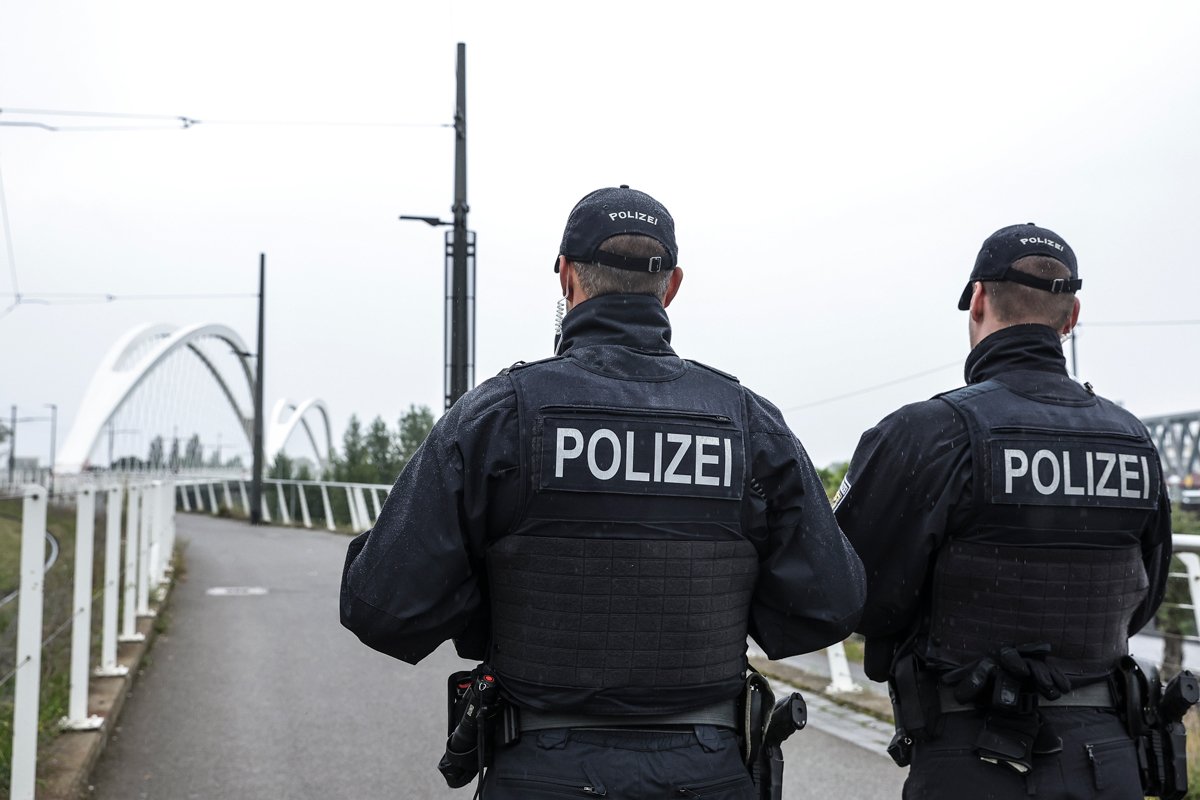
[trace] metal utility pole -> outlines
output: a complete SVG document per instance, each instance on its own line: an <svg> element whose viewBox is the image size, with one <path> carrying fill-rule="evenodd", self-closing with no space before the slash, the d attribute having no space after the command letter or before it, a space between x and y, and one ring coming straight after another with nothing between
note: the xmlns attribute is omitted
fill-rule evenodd
<svg viewBox="0 0 1200 800"><path fill-rule="evenodd" d="M466 155L466 82L465 43L457 43L457 82L456 108L454 121L455 137L455 182L452 231L447 233L447 327L445 344L447 377L446 408L450 406L471 388L473 382L474 338L474 234L467 231L467 214L469 210L467 198Z"/></svg>
<svg viewBox="0 0 1200 800"><path fill-rule="evenodd" d="M260 254L260 287L258 297L258 317L253 432L253 460L251 486L250 513L250 522L254 525L262 524L262 487L264 463L263 440L264 417L263 410L264 348L265 254Z"/></svg>
<svg viewBox="0 0 1200 800"><path fill-rule="evenodd" d="M445 405L447 409L473 386L475 347L475 279L476 235L467 228L466 163L466 91L465 44L459 43L457 47L457 96L454 122L455 136L455 186L452 221L446 221L430 216L400 215L401 220L420 221L433 226L449 226L453 229L445 234L445 328L444 333L445 371L444 375Z"/></svg>

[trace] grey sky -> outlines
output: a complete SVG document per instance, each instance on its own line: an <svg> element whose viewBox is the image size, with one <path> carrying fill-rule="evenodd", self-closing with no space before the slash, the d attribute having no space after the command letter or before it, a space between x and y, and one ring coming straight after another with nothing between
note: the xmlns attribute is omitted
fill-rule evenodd
<svg viewBox="0 0 1200 800"><path fill-rule="evenodd" d="M798 4L747 2L478 3L86 2L0 0L0 107L178 114L204 120L305 120L449 123L453 108L455 41L467 42L471 226L479 236L477 378L549 353L558 281L550 269L569 207L594 187L627 183L663 200L676 219L685 283L671 311L678 351L731 372L781 406L818 465L849 457L862 430L899 405L957 385L967 348L965 315L954 308L982 239L1002 225L1033 220L1062 234L1077 252L1083 279L1080 376L1140 415L1200 409L1200 381L1189 357L1200 327L1089 327L1089 322L1196 319L1195 221L1200 211L1200 6L1194 3ZM299 127L213 123L182 130L59 133L0 126L0 155L21 292L253 292L259 251L269 256L267 398L322 396L334 413L337 438L350 412L393 420L412 402L441 409L442 232L395 220L398 213L450 215L453 142L449 128ZM16 402L25 414L58 402L66 430L95 364L116 338L139 322L225 322L253 340L253 300L22 306L0 320L0 413ZM801 406L952 363L954 367L838 402ZM43 425L22 432L21 455L45 452ZM0 293L12 290L8 256L1 249Z"/></svg>

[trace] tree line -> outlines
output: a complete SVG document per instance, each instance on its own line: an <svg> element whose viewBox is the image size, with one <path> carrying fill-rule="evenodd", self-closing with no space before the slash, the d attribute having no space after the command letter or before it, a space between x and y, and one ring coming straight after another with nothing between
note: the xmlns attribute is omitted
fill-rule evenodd
<svg viewBox="0 0 1200 800"><path fill-rule="evenodd" d="M271 466L269 477L275 478L305 480L321 479L343 482L381 484L392 484L432 429L435 420L429 406L410 405L409 409L400 416L393 430L381 416L376 416L365 429L356 414L350 417L340 450L331 454L331 464L316 477L307 463L298 463L281 451Z"/></svg>

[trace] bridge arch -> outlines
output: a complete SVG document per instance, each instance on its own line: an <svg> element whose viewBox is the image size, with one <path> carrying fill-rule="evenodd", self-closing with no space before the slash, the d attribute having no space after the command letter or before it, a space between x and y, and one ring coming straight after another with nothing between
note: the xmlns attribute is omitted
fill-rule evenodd
<svg viewBox="0 0 1200 800"><path fill-rule="evenodd" d="M289 438L298 426L303 429L310 444L320 460L322 469L328 467L333 453L332 434L329 411L322 399L310 398L298 404L282 397L274 405L268 417L268 426L265 432L266 440L265 446L266 456L269 460L282 451ZM320 446L307 416L309 411L316 411L323 425L324 450Z"/></svg>
<svg viewBox="0 0 1200 800"><path fill-rule="evenodd" d="M254 374L250 362L253 356L238 333L228 326L217 323L202 323L182 327L160 324L147 324L131 330L114 343L99 364L89 384L70 430L57 456L58 471L75 472L85 468L105 429L135 392L174 354L187 349L198 358L234 414L241 432L249 443L253 437L253 409L237 397L254 397ZM271 430L266 431L266 458L272 461L297 425L302 425L324 467L332 455L332 438L328 411L323 402L314 398L297 405L282 399L268 421ZM236 360L234 367L222 369L201 345L202 341L216 340L229 347ZM324 425L324 448L318 447L318 440L306 416L313 409L317 410Z"/></svg>

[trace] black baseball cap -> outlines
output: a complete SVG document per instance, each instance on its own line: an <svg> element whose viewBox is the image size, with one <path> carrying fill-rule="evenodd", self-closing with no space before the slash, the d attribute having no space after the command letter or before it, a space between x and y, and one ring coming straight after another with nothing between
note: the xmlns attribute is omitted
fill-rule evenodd
<svg viewBox="0 0 1200 800"><path fill-rule="evenodd" d="M663 205L646 193L622 185L593 191L580 200L570 213L559 250L560 254L575 262L592 263L633 271L657 272L674 269L677 265L678 252L675 237L673 218ZM667 252L667 257L629 257L606 252L599 249L606 239L623 234L647 236L661 243ZM558 272L558 259L553 269Z"/></svg>
<svg viewBox="0 0 1200 800"><path fill-rule="evenodd" d="M1061 236L1048 229L1039 227L1031 222L1002 228L987 238L978 254L970 279L960 298L958 305L959 310L968 310L974 281L1009 281L1054 293L1074 293L1082 287L1074 252ZM1043 279L1012 269L1012 264L1019 259L1035 255L1047 256L1059 261L1069 268L1070 279Z"/></svg>

